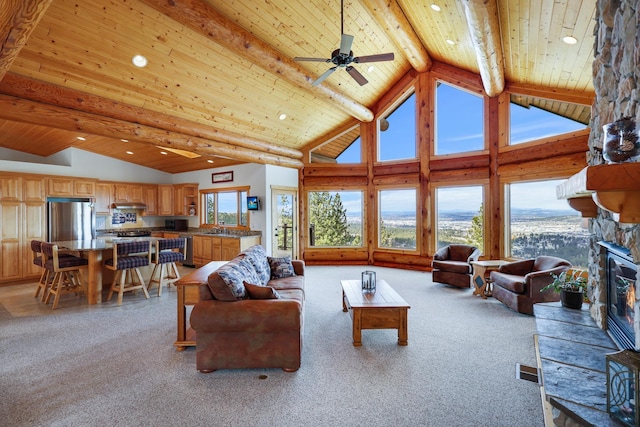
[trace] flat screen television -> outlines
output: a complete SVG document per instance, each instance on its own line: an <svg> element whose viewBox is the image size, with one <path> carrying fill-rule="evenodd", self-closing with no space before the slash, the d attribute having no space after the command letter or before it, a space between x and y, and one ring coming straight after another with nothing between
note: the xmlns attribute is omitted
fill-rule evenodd
<svg viewBox="0 0 640 427"><path fill-rule="evenodd" d="M258 197L256 196L247 196L247 210L259 210L260 208L260 202Z"/></svg>

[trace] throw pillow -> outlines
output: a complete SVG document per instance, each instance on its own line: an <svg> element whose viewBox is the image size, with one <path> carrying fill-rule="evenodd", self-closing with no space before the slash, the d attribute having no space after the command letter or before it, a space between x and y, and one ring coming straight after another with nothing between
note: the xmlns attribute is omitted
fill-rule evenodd
<svg viewBox="0 0 640 427"><path fill-rule="evenodd" d="M274 288L266 286L261 286L252 284L245 281L244 285L248 295L252 299L278 299L281 297L278 293Z"/></svg>
<svg viewBox="0 0 640 427"><path fill-rule="evenodd" d="M244 255L245 253L245 257L253 266L260 279L259 284L266 286L271 276L270 266L267 259L267 255L263 247L259 245L254 245L243 252Z"/></svg>
<svg viewBox="0 0 640 427"><path fill-rule="evenodd" d="M268 257L268 261L270 266L271 274L271 279L276 279L296 276L290 257L286 256L287 257Z"/></svg>
<svg viewBox="0 0 640 427"><path fill-rule="evenodd" d="M211 288L212 284L209 280L209 286L211 289L215 298L222 301L232 301L233 299L240 300L246 296L246 291L243 282L246 277L246 275L239 266L233 260L220 268L217 271L221 279L222 278L228 289L226 290Z"/></svg>

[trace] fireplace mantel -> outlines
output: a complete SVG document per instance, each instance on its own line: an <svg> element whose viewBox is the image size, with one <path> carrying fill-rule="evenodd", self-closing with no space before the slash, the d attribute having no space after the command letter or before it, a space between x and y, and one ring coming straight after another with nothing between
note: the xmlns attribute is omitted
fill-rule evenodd
<svg viewBox="0 0 640 427"><path fill-rule="evenodd" d="M625 223L640 223L640 163L634 163L625 163L588 166L556 187L556 194L558 199L567 199L571 207L581 212L583 217L594 217L598 214L596 206L616 214L617 221Z"/></svg>

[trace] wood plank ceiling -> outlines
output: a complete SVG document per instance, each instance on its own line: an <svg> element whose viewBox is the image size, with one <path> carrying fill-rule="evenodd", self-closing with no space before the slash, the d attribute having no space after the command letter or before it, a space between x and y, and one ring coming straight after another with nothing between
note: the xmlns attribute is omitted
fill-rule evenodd
<svg viewBox="0 0 640 427"><path fill-rule="evenodd" d="M328 58L340 43L340 0L176 0L169 2L158 0L6 0L0 10L0 147L46 157L71 146L171 173L252 162L301 167L301 148L335 137L338 130L373 119L372 106L410 70L428 71L434 62L444 63L481 75L487 94L494 96L506 89L523 88L563 93L581 100L594 97L591 70L595 0L389 0L344 0L344 32L355 36L352 49L355 56L393 52L395 61L354 65L370 83L360 87L344 69L339 69L316 88L310 84L332 64L294 61L295 56ZM325 147L321 155L331 157L340 153L353 135L341 131L336 147ZM146 68L134 67L131 60L136 53L149 59ZM190 159L161 148L183 149L200 155ZM577 39L577 45L566 45L561 38L571 35Z"/></svg>

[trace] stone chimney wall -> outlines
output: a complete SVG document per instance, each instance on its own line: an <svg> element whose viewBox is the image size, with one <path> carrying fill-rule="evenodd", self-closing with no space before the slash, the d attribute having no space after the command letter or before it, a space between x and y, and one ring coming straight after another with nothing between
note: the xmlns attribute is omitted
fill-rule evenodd
<svg viewBox="0 0 640 427"><path fill-rule="evenodd" d="M596 98L592 109L591 128L587 158L588 165L597 165L605 163L602 156L603 136L602 126L625 117L630 117L640 123L640 0L598 0L596 13L593 73ZM629 249L636 265L640 264L640 224L628 224L618 223L610 212L599 209L598 217L589 221L591 240L589 258L589 297L592 302L590 310L592 316L600 327L606 328L606 293L605 260L596 241L602 240L611 242ZM639 303L635 302L636 336L638 341L640 325ZM636 296L639 288L636 284Z"/></svg>

